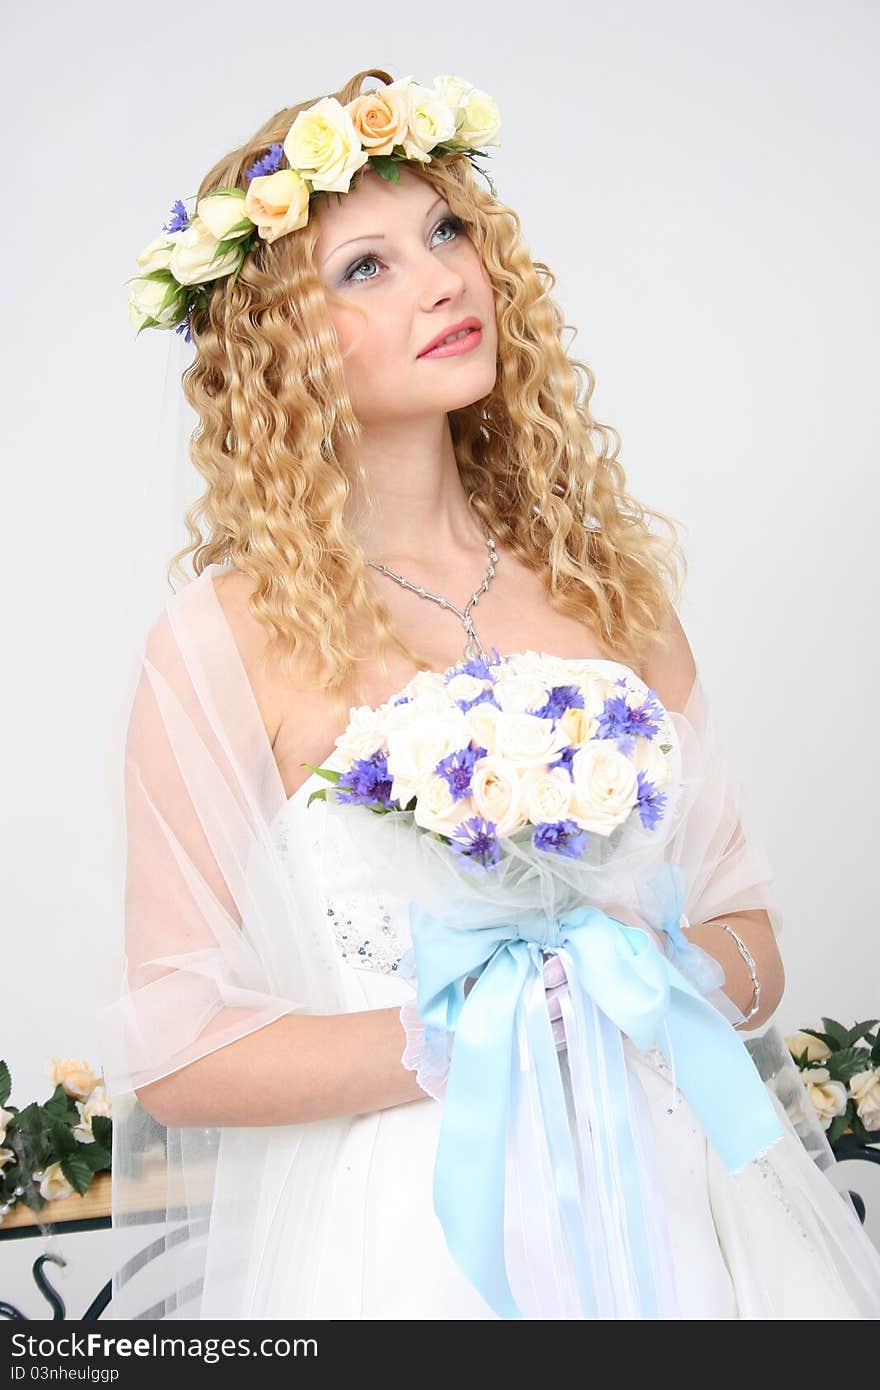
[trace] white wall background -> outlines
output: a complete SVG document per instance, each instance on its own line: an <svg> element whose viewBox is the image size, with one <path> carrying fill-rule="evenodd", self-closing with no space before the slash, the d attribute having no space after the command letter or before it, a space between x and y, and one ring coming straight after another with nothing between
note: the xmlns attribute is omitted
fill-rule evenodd
<svg viewBox="0 0 880 1390"><path fill-rule="evenodd" d="M501 105L503 142L489 165L500 197L520 211L531 252L554 268L567 321L579 329L572 350L595 369L594 414L620 429L630 491L684 521L692 572L682 617L728 740L750 826L763 840L781 891L787 991L775 1020L786 1033L828 1014L848 1022L880 1013L874 862L878 789L876 584L878 297L877 67L880 12L868 2L817 3L588 0L576 11L559 0L470 6L465 17L388 0L379 13L344 0L323 11L267 0L246 14L231 0L189 9L160 0L143 7L50 3L9 13L2 102L8 201L3 221L5 596L4 998L0 1053L12 1067L14 1103L49 1096L48 1058L83 1055L100 1067L93 1011L114 992L120 957L122 873L117 744L136 643L164 600L164 560L185 538L163 522L177 482L166 441L155 438L164 391L180 392L167 370L170 334L131 332L124 307L135 256L215 159L280 106L329 91L370 65L425 80L454 71L490 91Z"/></svg>

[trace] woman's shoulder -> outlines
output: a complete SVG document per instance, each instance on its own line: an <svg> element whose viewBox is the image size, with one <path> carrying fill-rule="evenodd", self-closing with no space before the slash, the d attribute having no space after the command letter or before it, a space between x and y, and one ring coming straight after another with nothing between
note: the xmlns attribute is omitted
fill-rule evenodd
<svg viewBox="0 0 880 1390"><path fill-rule="evenodd" d="M268 628L253 611L251 600L258 587L258 580L248 573L229 567L211 577L216 597L234 640L257 701L270 744L277 753L279 745L289 744L291 722L295 728L308 728L326 718L326 701L321 683L304 663L293 662L289 670L282 668L271 642Z"/></svg>
<svg viewBox="0 0 880 1390"><path fill-rule="evenodd" d="M233 567L224 567L210 575L202 574L199 581L210 583L250 683L270 744L274 745L295 682L286 677L272 655L269 631L252 609L251 599L258 588L258 581L254 576Z"/></svg>
<svg viewBox="0 0 880 1390"><path fill-rule="evenodd" d="M681 712L686 705L698 673L693 651L675 608L670 604L665 613L661 624L652 640L643 647L639 664L641 676L646 685L653 689L666 709Z"/></svg>

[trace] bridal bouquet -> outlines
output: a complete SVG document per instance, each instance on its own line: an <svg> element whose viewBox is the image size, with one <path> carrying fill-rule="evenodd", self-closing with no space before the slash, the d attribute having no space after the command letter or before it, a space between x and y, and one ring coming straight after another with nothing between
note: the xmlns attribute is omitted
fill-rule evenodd
<svg viewBox="0 0 880 1390"><path fill-rule="evenodd" d="M635 1094L628 1103L623 1037L642 1048L661 1047L722 1160L733 1171L782 1136L779 1120L739 1037L708 996L725 979L720 965L682 934L684 881L664 855L682 815L682 745L676 720L629 667L604 659L571 660L530 652L461 663L442 673L422 672L382 707L353 709L330 766L312 769L333 785L311 794L354 831L351 861L393 865L394 888L409 900L413 947L408 965L417 982L417 1005L429 1051L448 1033L454 1034L434 1178L435 1206L452 1253L467 1276L500 1317L520 1318L523 1299L538 1297L541 1317L673 1317L669 1247L647 1135L650 1124ZM525 1269L545 1271L514 1297L505 1247L506 1141L509 1120L526 1247ZM544 992L543 966L546 953L559 954L568 980L561 997L574 1118L570 1117ZM555 1204L528 1198L555 1192Z"/></svg>
<svg viewBox="0 0 880 1390"><path fill-rule="evenodd" d="M653 830L664 813L672 743L665 712L650 692L645 698L633 688L633 677L601 675L590 663L576 663L529 652L502 660L471 660L442 673L420 672L403 693L379 709L359 708L338 744L351 762L336 779L338 800L379 810L411 811L416 825L442 839L455 855L484 870L510 855L512 843L564 858L582 859L591 835L608 840L636 815L644 829Z"/></svg>

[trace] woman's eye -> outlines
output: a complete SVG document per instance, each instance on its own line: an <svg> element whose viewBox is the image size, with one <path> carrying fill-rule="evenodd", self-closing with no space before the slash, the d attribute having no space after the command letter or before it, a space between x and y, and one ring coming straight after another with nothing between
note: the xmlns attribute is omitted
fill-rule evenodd
<svg viewBox="0 0 880 1390"><path fill-rule="evenodd" d="M361 276L357 273L366 265L378 263L379 257L372 252L356 260L343 277L343 282L363 283L367 280L378 278L374 275ZM435 234L448 225L456 235L464 229L464 222L459 218L451 215L442 219L434 229ZM448 237L447 241L454 238Z"/></svg>

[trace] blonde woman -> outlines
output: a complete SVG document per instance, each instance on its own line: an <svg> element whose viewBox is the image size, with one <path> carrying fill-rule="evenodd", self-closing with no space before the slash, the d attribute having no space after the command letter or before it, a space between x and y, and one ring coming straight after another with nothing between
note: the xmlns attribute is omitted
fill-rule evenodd
<svg viewBox="0 0 880 1390"><path fill-rule="evenodd" d="M334 842L320 804L307 804L320 765L420 671L441 672L468 656L541 651L633 677L712 745L693 653L676 614L685 566L673 522L629 495L613 431L590 416L591 370L567 355L552 272L527 251L517 214L485 187L470 151L496 142L492 100L461 78L437 78L432 89L369 69L332 94L281 111L206 174L198 193L202 222L176 227L141 260L153 300L133 300L133 323L164 327L185 302L194 358L182 386L199 419L190 455L206 486L188 518L193 575L151 627L129 727L125 785L128 841L125 986L104 1016L105 1074L116 1097L114 1223L120 1230L158 1204L169 1244L156 1294L144 1295L131 1268L117 1271L111 1315L187 1318L488 1319L500 1316L458 1264L435 1208L432 1185L449 1057L426 1069L412 981L399 968L409 945L407 900L395 893L395 863L358 861L356 842ZM659 1051L624 1041L630 1082L651 1120L644 1137L667 1275L661 1317L877 1316L879 1262L857 1221L791 1131L738 1174L725 1172ZM699 870L688 897L687 936L721 967L729 1019L756 1029L772 1017L784 990L778 911L760 855L746 840L718 749L707 753L685 848ZM550 1253L524 1241L524 1212L547 1197L535 1190L506 1206L507 1268L524 1317L628 1316L625 1302L591 1306L550 1285ZM560 975L549 960L547 1004L564 1065ZM246 217L260 229L244 257L235 252ZM234 215L210 195L239 189Z"/></svg>

